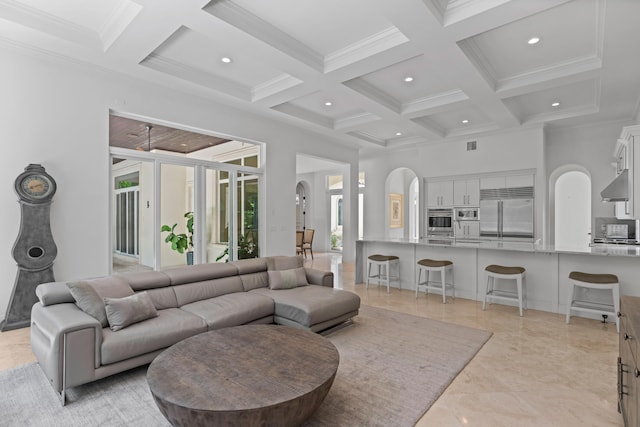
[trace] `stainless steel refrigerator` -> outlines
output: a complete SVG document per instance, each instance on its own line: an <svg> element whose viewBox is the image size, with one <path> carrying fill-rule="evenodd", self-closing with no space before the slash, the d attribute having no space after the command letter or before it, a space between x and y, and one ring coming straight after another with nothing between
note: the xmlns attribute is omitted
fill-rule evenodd
<svg viewBox="0 0 640 427"><path fill-rule="evenodd" d="M534 198L496 199L491 198L480 200L480 235L483 237L532 239L534 236Z"/></svg>

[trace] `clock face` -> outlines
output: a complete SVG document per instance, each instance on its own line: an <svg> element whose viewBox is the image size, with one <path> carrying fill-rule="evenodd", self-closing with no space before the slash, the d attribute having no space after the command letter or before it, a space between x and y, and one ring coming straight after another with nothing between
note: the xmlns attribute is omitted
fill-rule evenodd
<svg viewBox="0 0 640 427"><path fill-rule="evenodd" d="M32 174L34 175L29 175L22 179L20 183L20 187L24 194L34 199L41 199L47 197L53 190L53 186L51 180L47 177L43 175L39 174Z"/></svg>

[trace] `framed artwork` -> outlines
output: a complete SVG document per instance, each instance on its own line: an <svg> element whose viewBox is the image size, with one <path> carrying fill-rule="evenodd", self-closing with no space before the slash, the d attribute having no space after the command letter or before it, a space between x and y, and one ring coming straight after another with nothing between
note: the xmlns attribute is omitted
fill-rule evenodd
<svg viewBox="0 0 640 427"><path fill-rule="evenodd" d="M389 228L399 228L403 227L403 217L404 219L403 210L403 194L389 193Z"/></svg>

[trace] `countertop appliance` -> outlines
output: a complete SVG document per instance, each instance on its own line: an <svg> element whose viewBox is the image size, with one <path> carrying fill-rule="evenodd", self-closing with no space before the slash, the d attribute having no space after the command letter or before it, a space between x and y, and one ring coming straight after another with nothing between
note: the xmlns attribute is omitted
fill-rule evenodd
<svg viewBox="0 0 640 427"><path fill-rule="evenodd" d="M495 238L512 238L533 239L534 235L534 187L521 187L480 190L480 236Z"/></svg>
<svg viewBox="0 0 640 427"><path fill-rule="evenodd" d="M479 221L479 208L471 208L465 207L463 208L454 208L454 219L457 221Z"/></svg>
<svg viewBox="0 0 640 427"><path fill-rule="evenodd" d="M593 244L609 244L632 245L640 245L638 238L639 220L621 220L614 217L596 217L593 232Z"/></svg>
<svg viewBox="0 0 640 427"><path fill-rule="evenodd" d="M428 209L427 213L428 235L440 235L451 236L453 232L453 209Z"/></svg>

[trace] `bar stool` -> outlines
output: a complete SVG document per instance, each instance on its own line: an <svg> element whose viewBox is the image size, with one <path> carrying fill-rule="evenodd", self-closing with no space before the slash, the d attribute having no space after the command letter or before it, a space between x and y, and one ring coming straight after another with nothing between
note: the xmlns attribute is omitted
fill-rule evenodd
<svg viewBox="0 0 640 427"><path fill-rule="evenodd" d="M368 289L370 279L377 279L379 286L384 278L386 282L387 288L387 292L390 293L390 283L393 279L398 282L398 287L401 288L400 278L399 259L397 256L389 255L382 255L376 254L368 257L368 273L366 283L366 289ZM378 268L377 274L372 275L371 270L372 266L377 266ZM391 268L395 267L397 274L392 276Z"/></svg>
<svg viewBox="0 0 640 427"><path fill-rule="evenodd" d="M453 262L446 260L441 260L423 259L417 262L418 266L418 278L416 286L416 298L418 298L419 287L425 286L425 292L427 295L429 290L442 292L442 300L443 304L446 303L446 289L449 288L451 289L452 298L455 299L455 291L453 281ZM440 272L440 281L429 281L430 272ZM446 277L448 271L451 278L450 283L446 283ZM425 271L425 281L421 282L422 271Z"/></svg>
<svg viewBox="0 0 640 427"><path fill-rule="evenodd" d="M616 329L618 333L620 328L619 323L618 313L620 309L619 302L619 284L618 277L613 274L594 274L574 271L569 274L570 284L566 317L566 323L569 324L572 311L593 313L614 316L616 324ZM583 301L575 299L575 294L576 288L582 288L608 290L612 291L613 304L604 304L593 302Z"/></svg>
<svg viewBox="0 0 640 427"><path fill-rule="evenodd" d="M524 279L525 273L525 268L517 266L512 267L508 266L495 265L491 264L484 269L487 273L487 282L483 299L482 310L485 310L487 297L491 300L499 299L497 300L517 301L519 308L519 316L523 317L523 309L526 309L526 288ZM515 280L517 289L516 292L494 289L495 278L502 279Z"/></svg>

